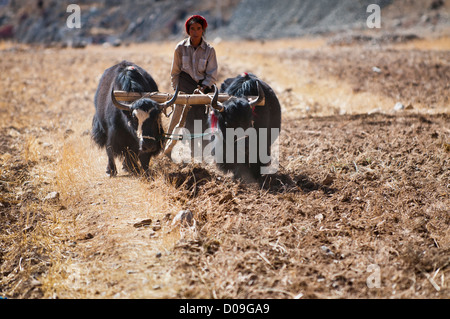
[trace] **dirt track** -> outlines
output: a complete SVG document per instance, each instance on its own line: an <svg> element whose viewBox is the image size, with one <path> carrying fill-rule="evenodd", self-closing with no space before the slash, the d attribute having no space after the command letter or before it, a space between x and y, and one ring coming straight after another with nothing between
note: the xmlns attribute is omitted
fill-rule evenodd
<svg viewBox="0 0 450 319"><path fill-rule="evenodd" d="M321 40L227 43L217 44L222 79L245 71L255 73L274 87L283 107L283 129L280 140L280 168L277 174L249 184L236 181L211 166L197 165L176 165L163 156L152 162L153 173L147 178L134 178L120 172L118 178L110 179L105 176L106 155L93 146L89 134L93 110L93 96L102 70L125 58L142 66L152 74L163 92L169 90L169 72L173 44L156 44L115 48L89 47L84 50L39 49L2 44L0 107L0 188L0 296L11 298L449 298L450 219L449 170L450 136L449 94L450 53L448 39L433 48L433 42L427 43L427 49L389 46L383 47L331 47ZM196 223L192 228L171 224L175 215L185 208L192 212ZM397 112L392 111L396 102L402 102L407 109ZM149 218L149 225L139 224Z"/></svg>

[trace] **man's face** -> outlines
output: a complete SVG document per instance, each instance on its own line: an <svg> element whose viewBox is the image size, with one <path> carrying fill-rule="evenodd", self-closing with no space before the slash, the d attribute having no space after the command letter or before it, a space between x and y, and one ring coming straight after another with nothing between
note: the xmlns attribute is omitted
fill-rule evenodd
<svg viewBox="0 0 450 319"><path fill-rule="evenodd" d="M189 34L192 39L197 40L201 39L201 38L203 34L203 29L201 24L199 23L193 23L189 28Z"/></svg>

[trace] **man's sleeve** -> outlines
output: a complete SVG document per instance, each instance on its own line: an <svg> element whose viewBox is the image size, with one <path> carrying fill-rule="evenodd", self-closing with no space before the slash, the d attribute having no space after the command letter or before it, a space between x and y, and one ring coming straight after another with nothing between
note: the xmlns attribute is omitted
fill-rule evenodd
<svg viewBox="0 0 450 319"><path fill-rule="evenodd" d="M214 84L216 84L218 76L218 65L216 57L216 53L214 48L211 48L211 51L208 60L206 70L206 76L202 83L204 85L209 87Z"/></svg>
<svg viewBox="0 0 450 319"><path fill-rule="evenodd" d="M180 51L178 45L175 50L174 55L171 72L171 81L173 89L175 90L179 80L179 75L181 72L181 67L182 59L180 55L181 55L181 49Z"/></svg>

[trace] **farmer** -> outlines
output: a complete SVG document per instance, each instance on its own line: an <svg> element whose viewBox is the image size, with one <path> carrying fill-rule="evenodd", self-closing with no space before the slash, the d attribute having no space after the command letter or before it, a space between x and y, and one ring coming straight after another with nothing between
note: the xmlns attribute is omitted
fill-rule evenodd
<svg viewBox="0 0 450 319"><path fill-rule="evenodd" d="M215 50L210 44L206 42L204 37L208 24L205 18L199 15L193 15L188 18L185 23L185 27L188 37L177 44L175 50L171 72L171 82L174 89L178 86L180 91L187 94L198 93L209 93L213 91L212 85L216 84L218 71L218 67ZM193 105L183 113L185 105L175 105L172 119L169 125L168 132L172 132L176 126L182 127L182 118L185 117L186 121L184 127L192 134L201 134L207 127L208 116L204 105ZM194 131L194 120L202 120L202 131ZM175 143L169 142L165 149L170 151Z"/></svg>
<svg viewBox="0 0 450 319"><path fill-rule="evenodd" d="M193 15L186 20L185 24L186 32L189 37L178 43L175 50L171 73L172 86L175 89L178 83L180 86L180 91L191 94L197 88L204 93L211 91L211 86L216 83L217 79L218 68L215 51L213 47L205 41L204 34L208 25L206 19L199 15Z"/></svg>

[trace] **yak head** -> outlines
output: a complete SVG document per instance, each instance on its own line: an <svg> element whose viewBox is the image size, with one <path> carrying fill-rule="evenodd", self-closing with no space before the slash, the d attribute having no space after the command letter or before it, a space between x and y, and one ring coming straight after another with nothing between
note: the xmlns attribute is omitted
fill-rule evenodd
<svg viewBox="0 0 450 319"><path fill-rule="evenodd" d="M228 128L241 128L245 130L252 126L253 116L253 108L263 100L264 100L264 93L262 88L257 82L258 93L258 97L252 100L249 100L244 97L233 97L222 103L218 102L218 91L216 86L215 91L211 104L214 109L213 117L216 117L218 127L222 132L223 136L225 137L227 127Z"/></svg>
<svg viewBox="0 0 450 319"><path fill-rule="evenodd" d="M175 103L179 92L178 87L176 92L169 101L162 103L158 103L148 98L142 98L137 100L131 104L127 104L117 101L114 95L114 90L111 91L111 99L114 105L120 110L124 111L128 118L128 124L138 141L140 153L153 153L159 151L162 147L162 139L163 129L161 123L161 112Z"/></svg>

